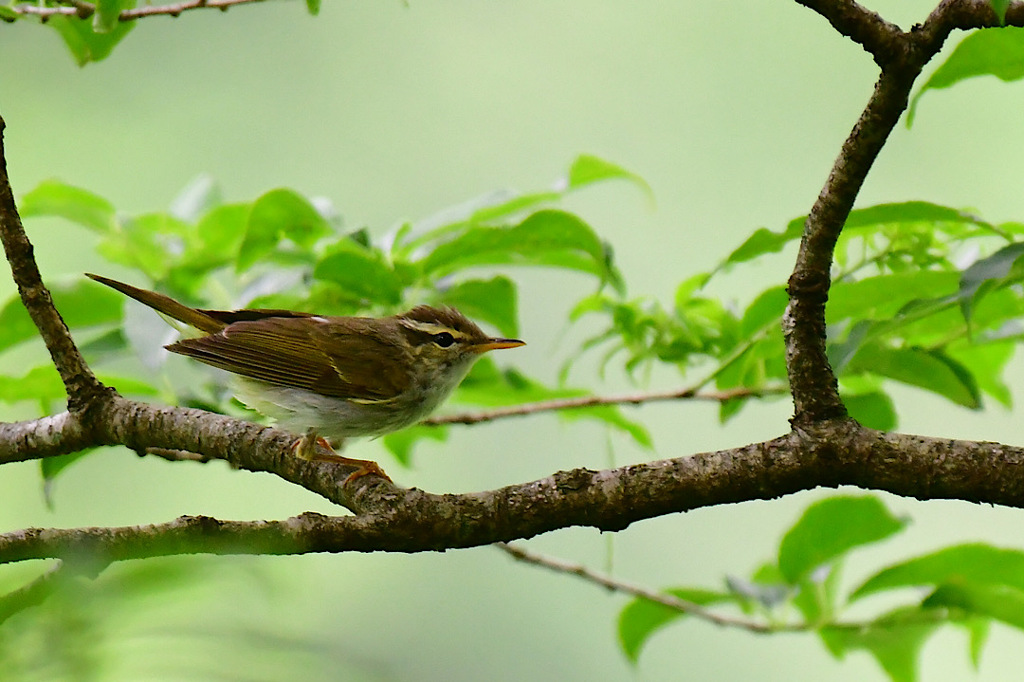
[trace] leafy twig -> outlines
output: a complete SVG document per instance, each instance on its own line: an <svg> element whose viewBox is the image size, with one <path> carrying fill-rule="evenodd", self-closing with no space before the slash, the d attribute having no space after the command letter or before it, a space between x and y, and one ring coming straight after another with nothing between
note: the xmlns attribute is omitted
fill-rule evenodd
<svg viewBox="0 0 1024 682"><path fill-rule="evenodd" d="M788 390L781 385L759 389L740 388L714 392L700 392L694 388L644 392L605 396L588 396L540 401L476 412L469 412L433 417L421 422L425 425L432 426L450 424L475 424L509 417L530 415L544 412L568 410L610 405L638 405L650 402L678 400L691 400L721 402L742 398L785 394Z"/></svg>
<svg viewBox="0 0 1024 682"><path fill-rule="evenodd" d="M572 563L556 558L529 551L521 547L504 543L498 543L494 545L517 560L559 572L573 575L610 590L639 597L718 625L740 628L753 632L762 633L786 631L802 631L810 628L805 624L769 624L738 617L723 615L694 602L638 585L617 579L594 571L580 564Z"/></svg>
<svg viewBox="0 0 1024 682"><path fill-rule="evenodd" d="M147 17L160 15L176 17L186 11L198 9L218 9L225 11L234 6L266 1L264 0L188 0L190 1L161 5L147 5L138 8L123 10L118 17L119 21L131 21ZM87 2L76 1L67 6L50 6L23 4L15 5L9 9L19 14L37 16L44 20L54 16L76 16L83 19L91 17L96 11L95 5Z"/></svg>

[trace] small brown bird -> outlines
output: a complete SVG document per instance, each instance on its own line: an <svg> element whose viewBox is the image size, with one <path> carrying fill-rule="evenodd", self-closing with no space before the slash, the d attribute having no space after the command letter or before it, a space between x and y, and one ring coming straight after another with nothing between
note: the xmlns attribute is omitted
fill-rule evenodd
<svg viewBox="0 0 1024 682"><path fill-rule="evenodd" d="M465 377L475 360L487 351L523 346L522 340L487 336L478 326L454 309L421 305L401 314L382 318L321 316L303 312L257 309L222 311L191 308L167 296L86 272L89 278L108 286L165 315L204 332L199 337L182 339L165 348L237 375L235 393L242 402L276 420L281 429L307 434L292 446L305 459L327 459L359 468L347 480L371 473L388 478L375 462L341 457L330 448L351 437L384 435L418 422L439 406ZM324 447L329 454L316 453L317 445Z"/></svg>

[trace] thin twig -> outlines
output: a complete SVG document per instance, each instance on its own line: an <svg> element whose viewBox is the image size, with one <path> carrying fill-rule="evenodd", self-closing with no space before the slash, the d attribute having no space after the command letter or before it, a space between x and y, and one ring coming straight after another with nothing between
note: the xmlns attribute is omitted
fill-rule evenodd
<svg viewBox="0 0 1024 682"><path fill-rule="evenodd" d="M807 632L825 629L834 630L860 631L879 624L876 620L854 621L770 623L723 615L694 602L598 573L582 565L527 550L520 546L495 542L494 546L504 551L517 560L558 572L576 576L606 589L640 598L724 627L734 627L760 634L783 632ZM941 623L949 619L943 609L928 609L915 614L900 622Z"/></svg>
<svg viewBox="0 0 1024 682"><path fill-rule="evenodd" d="M218 9L225 11L233 6L266 1L264 0L189 0L189 1L164 5L150 5L122 11L118 17L118 21L131 21L146 17L161 15L175 17L186 11L198 9ZM25 4L15 5L11 9L19 14L37 16L44 19L55 16L76 16L84 19L90 17L95 11L95 6L85 2L74 2L72 6L56 6L50 7Z"/></svg>
<svg viewBox="0 0 1024 682"><path fill-rule="evenodd" d="M773 386L760 389L739 388L715 392L698 392L695 388L676 389L665 391L641 392L607 396L588 396L540 401L476 412L469 412L433 417L422 422L423 425L434 426L452 424L475 424L509 417L531 415L544 412L578 409L610 405L638 405L651 402L689 399L702 401L723 402L735 399L785 394L788 390L782 386Z"/></svg>
<svg viewBox="0 0 1024 682"><path fill-rule="evenodd" d="M617 579L594 571L580 564L572 563L556 558L529 551L517 546L504 543L498 543L494 545L516 559L562 573L573 575L610 590L641 598L693 616L721 626L734 627L758 633L767 633L785 631L804 631L811 628L806 624L771 624L720 614L694 602L638 585Z"/></svg>

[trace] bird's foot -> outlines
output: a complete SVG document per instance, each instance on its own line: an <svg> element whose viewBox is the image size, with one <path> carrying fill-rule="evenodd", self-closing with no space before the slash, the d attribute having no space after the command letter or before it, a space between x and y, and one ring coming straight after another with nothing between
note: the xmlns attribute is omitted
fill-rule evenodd
<svg viewBox="0 0 1024 682"><path fill-rule="evenodd" d="M357 469L347 476L342 485L347 485L357 479L367 475L375 475L390 482L394 482L375 461L344 457L338 454L326 438L318 436L315 429L309 429L303 437L298 439L292 444L291 449L296 456L307 461L322 461L333 462L348 467L353 467Z"/></svg>

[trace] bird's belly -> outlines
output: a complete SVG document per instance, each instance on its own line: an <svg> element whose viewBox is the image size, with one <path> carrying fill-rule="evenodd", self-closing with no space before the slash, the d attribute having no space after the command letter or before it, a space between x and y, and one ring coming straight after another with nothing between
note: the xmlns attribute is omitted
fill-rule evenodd
<svg viewBox="0 0 1024 682"><path fill-rule="evenodd" d="M354 437L373 437L396 431L418 421L435 408L440 401L424 400L422 396L417 400L403 400L402 396L386 401L358 401L322 395L299 389L278 386L240 377L235 386L236 396L246 405L275 420L278 427L300 435L312 427L321 436L335 442Z"/></svg>

